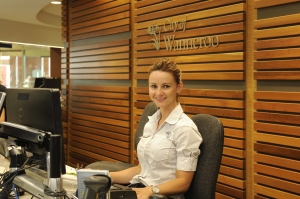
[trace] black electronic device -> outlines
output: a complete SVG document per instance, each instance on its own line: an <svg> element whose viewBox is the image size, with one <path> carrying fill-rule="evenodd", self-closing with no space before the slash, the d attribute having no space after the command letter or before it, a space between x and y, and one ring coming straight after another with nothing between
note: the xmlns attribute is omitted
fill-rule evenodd
<svg viewBox="0 0 300 199"><path fill-rule="evenodd" d="M108 192L110 188L111 184L111 179L109 176L101 174L97 174L99 175L95 175L87 177L84 181L85 187L86 187L85 190L84 194L83 199L88 199L93 198L95 199L98 194L100 198L106 199L106 195Z"/></svg>
<svg viewBox="0 0 300 199"><path fill-rule="evenodd" d="M97 198L98 199L120 199L118 198L127 199L137 199L137 196L135 191L130 188L130 187L118 184L113 184L115 185L111 186L112 182L111 178L109 176L101 174L97 174L88 177L84 180L85 188L86 186L85 191L83 197L83 199ZM160 199L158 198L153 198L156 199ZM161 198L164 199L166 198Z"/></svg>
<svg viewBox="0 0 300 199"><path fill-rule="evenodd" d="M25 126L33 129L37 129L43 132L49 132L53 135L59 135L63 141L62 117L61 115L60 92L58 89L36 88L6 88L6 106L7 122L13 124L17 124ZM40 154L44 154L46 146L41 147L41 142L39 141L44 134L39 135L35 132L30 140L32 153ZM64 174L66 173L64 153L64 143L65 142L61 141L61 146L60 150L61 154L61 173ZM20 140L24 140L21 130L18 131L21 133L11 136ZM7 131L11 128L8 124L7 126ZM28 141L28 134L26 139Z"/></svg>
<svg viewBox="0 0 300 199"><path fill-rule="evenodd" d="M1 41L0 46L0 48L12 48L12 44L6 43L2 43Z"/></svg>
<svg viewBox="0 0 300 199"><path fill-rule="evenodd" d="M60 90L61 90L61 78L49 77L37 77L39 78L35 78L34 87L35 88L56 88Z"/></svg>
<svg viewBox="0 0 300 199"><path fill-rule="evenodd" d="M119 184L114 184L111 188L109 192L110 199L115 199L119 198L126 199L137 199L136 192L131 189L130 187L121 185ZM99 197L98 199L100 199Z"/></svg>

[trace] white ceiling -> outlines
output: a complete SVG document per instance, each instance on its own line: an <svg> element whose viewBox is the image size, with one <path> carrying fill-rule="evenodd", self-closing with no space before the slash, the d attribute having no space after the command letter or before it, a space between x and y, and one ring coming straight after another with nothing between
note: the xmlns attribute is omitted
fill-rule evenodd
<svg viewBox="0 0 300 199"><path fill-rule="evenodd" d="M18 43L31 44L53 46L63 47L61 29L61 5L50 4L52 0L0 0L0 43Z"/></svg>
<svg viewBox="0 0 300 199"><path fill-rule="evenodd" d="M0 19L25 23L43 26L50 26L55 27L61 25L61 5L57 5L51 4L51 0L0 0Z"/></svg>

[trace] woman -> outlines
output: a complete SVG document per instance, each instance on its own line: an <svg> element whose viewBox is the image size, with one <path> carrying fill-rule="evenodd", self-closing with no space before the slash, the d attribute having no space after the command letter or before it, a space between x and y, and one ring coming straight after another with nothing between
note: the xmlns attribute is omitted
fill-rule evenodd
<svg viewBox="0 0 300 199"><path fill-rule="evenodd" d="M153 116L149 117L149 120L144 129L143 135L140 139L137 150L139 165L128 169L117 172L109 172L114 183L121 184L131 183L129 185L137 194L138 199L147 199L153 194L160 194L165 195L170 198L179 199L184 199L183 193L187 191L192 180L197 164L197 160L200 153L199 147L202 141L202 137L198 131L196 126L190 118L184 113L178 100L178 93L180 93L183 87L181 80L181 72L174 62L168 59L160 59L150 68L149 75L149 94L152 101L160 108Z"/></svg>

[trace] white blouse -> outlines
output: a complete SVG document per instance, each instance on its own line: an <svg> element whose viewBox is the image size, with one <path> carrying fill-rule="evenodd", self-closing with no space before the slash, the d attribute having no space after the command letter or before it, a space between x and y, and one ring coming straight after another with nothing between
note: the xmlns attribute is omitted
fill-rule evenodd
<svg viewBox="0 0 300 199"><path fill-rule="evenodd" d="M194 122L185 114L184 114L180 104L178 104L161 126L157 129L158 122L161 116L159 109L153 116L149 116L149 121L145 124L143 135L140 139L137 149L138 158L142 169L140 174L134 176L130 183L133 184L138 183L142 183L147 186L152 185L158 185L167 182L176 178L176 170L189 171L195 171L197 166L197 160L200 153L199 147L202 142L202 138ZM184 198L182 194L181 196L176 196L173 198Z"/></svg>

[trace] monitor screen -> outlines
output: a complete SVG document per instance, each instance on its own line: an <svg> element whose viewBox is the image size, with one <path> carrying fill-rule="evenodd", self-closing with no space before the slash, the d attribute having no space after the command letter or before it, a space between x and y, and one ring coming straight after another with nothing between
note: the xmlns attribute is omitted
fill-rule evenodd
<svg viewBox="0 0 300 199"><path fill-rule="evenodd" d="M40 78L35 78L34 88L56 88L60 90L61 90L61 78L47 77L38 77Z"/></svg>
<svg viewBox="0 0 300 199"><path fill-rule="evenodd" d="M55 135L61 135L62 140L61 144L62 170L62 174L65 174L65 167L64 146L63 137L62 118L61 114L60 93L59 89L33 88L8 88L6 91L6 104L7 122L18 124L26 126L48 132Z"/></svg>

